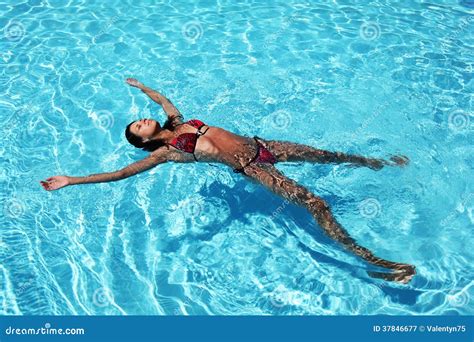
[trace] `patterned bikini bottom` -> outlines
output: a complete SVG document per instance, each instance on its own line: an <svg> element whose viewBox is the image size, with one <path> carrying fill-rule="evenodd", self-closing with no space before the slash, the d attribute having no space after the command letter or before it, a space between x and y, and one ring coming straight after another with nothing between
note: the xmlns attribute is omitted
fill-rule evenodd
<svg viewBox="0 0 474 342"><path fill-rule="evenodd" d="M234 171L236 173L243 173L245 168L246 167L254 163L268 163L273 164L277 162L277 158L257 139L262 139L254 135L254 137L253 137L257 144L257 152L256 154L247 164L240 168L235 168Z"/></svg>

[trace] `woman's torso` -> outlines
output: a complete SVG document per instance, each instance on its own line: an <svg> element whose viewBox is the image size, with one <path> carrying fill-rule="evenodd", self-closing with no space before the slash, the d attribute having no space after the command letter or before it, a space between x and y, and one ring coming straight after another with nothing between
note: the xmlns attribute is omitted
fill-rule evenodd
<svg viewBox="0 0 474 342"><path fill-rule="evenodd" d="M254 139L235 134L219 127L204 125L200 130L205 133L196 140L194 151L195 156L198 161L211 162L220 162L235 168L246 164L256 153L256 148ZM175 143L177 139L182 138L188 133L195 134L198 129L189 124L185 124L176 127L173 131L177 137L172 141ZM184 161L195 161L192 153L186 152L181 150L172 144L174 151L178 150Z"/></svg>

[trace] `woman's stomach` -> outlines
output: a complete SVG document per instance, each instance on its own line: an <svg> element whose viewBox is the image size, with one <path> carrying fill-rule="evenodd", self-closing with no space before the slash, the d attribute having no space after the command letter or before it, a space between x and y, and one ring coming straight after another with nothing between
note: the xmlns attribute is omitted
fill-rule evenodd
<svg viewBox="0 0 474 342"><path fill-rule="evenodd" d="M221 128L211 126L206 133L206 134L200 137L197 142L195 152L198 160L203 161L221 162L235 168L243 166L255 156L257 149L254 139L234 134Z"/></svg>

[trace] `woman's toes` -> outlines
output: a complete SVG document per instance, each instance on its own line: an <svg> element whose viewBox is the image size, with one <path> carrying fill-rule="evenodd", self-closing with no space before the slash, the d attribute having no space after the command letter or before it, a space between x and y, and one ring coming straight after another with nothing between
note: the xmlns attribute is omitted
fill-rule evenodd
<svg viewBox="0 0 474 342"><path fill-rule="evenodd" d="M409 163L409 159L405 156L393 156L389 159L392 161L397 165L400 166L404 166L408 164Z"/></svg>

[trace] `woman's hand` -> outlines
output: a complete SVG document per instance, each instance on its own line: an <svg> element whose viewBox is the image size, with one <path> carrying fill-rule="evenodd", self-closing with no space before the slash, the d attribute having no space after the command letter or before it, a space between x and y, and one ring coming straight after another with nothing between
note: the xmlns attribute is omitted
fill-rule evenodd
<svg viewBox="0 0 474 342"><path fill-rule="evenodd" d="M144 85L136 79L132 78L127 78L126 81L129 85L140 89L144 87Z"/></svg>
<svg viewBox="0 0 474 342"><path fill-rule="evenodd" d="M47 178L46 181L40 181L40 182L44 189L49 191L54 190L56 190L66 186L70 184L70 181L68 176L52 176L54 177Z"/></svg>

